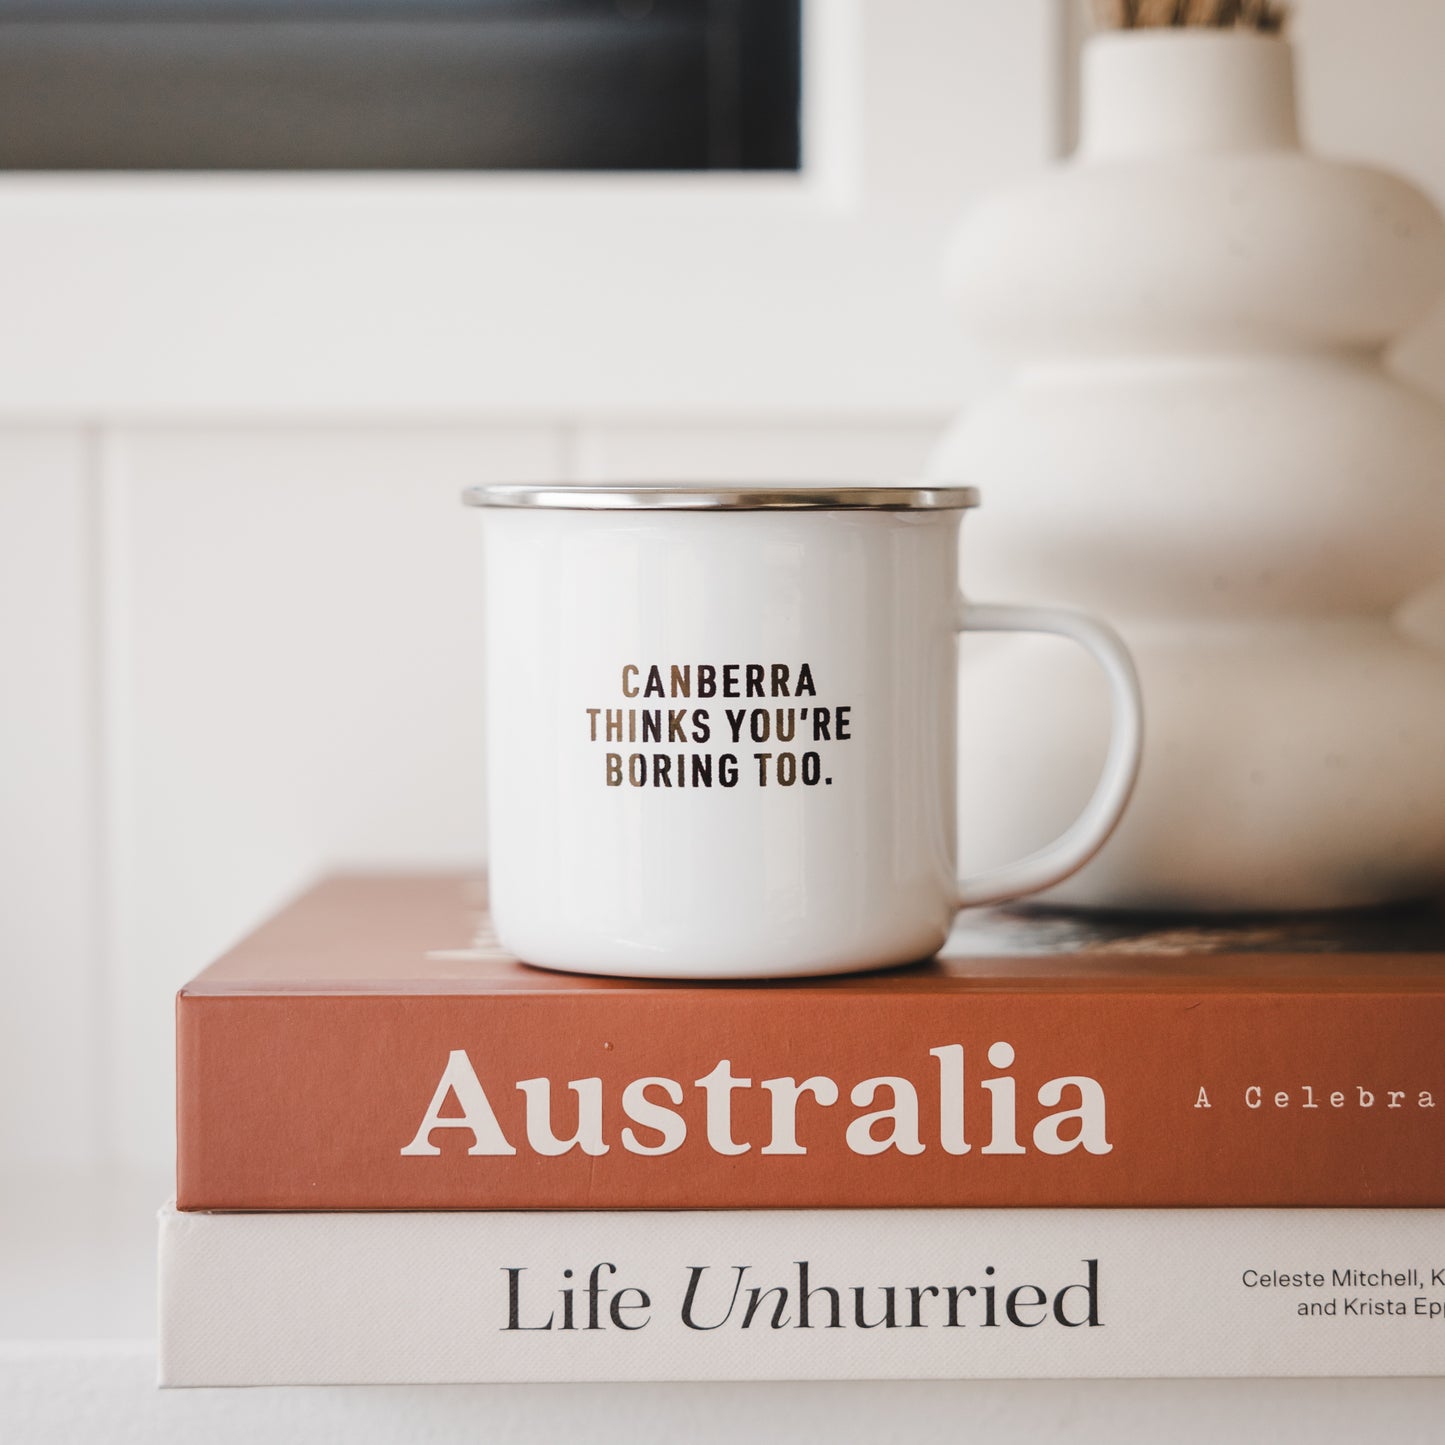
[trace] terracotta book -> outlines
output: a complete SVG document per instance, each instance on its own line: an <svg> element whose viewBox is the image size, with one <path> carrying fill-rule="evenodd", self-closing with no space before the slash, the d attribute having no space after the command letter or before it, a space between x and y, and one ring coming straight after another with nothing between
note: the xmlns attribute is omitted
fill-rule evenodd
<svg viewBox="0 0 1445 1445"><path fill-rule="evenodd" d="M1445 918L1435 909L1183 928L1131 921L1093 922L1042 911L965 913L942 957L888 973L760 984L641 982L546 973L508 958L489 937L482 888L456 876L333 878L308 893L181 990L178 1000L178 1206L185 1210L828 1208L982 1206L1445 1206Z"/></svg>

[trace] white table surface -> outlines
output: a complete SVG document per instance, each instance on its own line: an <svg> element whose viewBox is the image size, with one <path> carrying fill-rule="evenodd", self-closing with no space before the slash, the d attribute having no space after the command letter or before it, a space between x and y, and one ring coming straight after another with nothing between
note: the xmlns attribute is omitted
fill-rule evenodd
<svg viewBox="0 0 1445 1445"><path fill-rule="evenodd" d="M0 1440L7 1445L131 1445L253 1445L394 1442L630 1442L796 1441L861 1442L1050 1442L1169 1445L1361 1441L1430 1445L1445 1439L1445 1380L1017 1382L381 1387L160 1391L154 1387L154 1213L169 1191L165 1178L113 1174L0 1179Z"/></svg>

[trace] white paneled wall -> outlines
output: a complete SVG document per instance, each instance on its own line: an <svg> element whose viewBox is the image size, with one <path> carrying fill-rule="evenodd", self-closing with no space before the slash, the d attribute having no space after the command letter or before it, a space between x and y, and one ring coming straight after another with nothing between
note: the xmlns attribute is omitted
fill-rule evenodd
<svg viewBox="0 0 1445 1445"><path fill-rule="evenodd" d="M1391 166L1439 196L1445 195L1445 115L1442 111L1441 65L1445 55L1445 5L1423 0L1294 0L1291 35L1305 57L1298 80L1304 135L1323 153Z"/></svg>
<svg viewBox="0 0 1445 1445"><path fill-rule="evenodd" d="M909 418L869 424L851 421L780 424L692 424L678 423L591 425L578 430L574 476L583 481L632 480L646 482L731 478L756 484L774 480L801 483L890 481L918 476L945 417L927 419Z"/></svg>
<svg viewBox="0 0 1445 1445"><path fill-rule="evenodd" d="M865 480L916 473L947 410L985 375L951 329L934 277L947 218L978 192L1047 160L1064 130L1069 26L1056 0L815 0L830 60L808 106L828 127L807 184L509 182L495 192L421 181L245 186L0 180L0 417L0 971L0 1152L13 1163L167 1160L171 1146L171 993L186 976L308 877L334 863L432 865L481 858L479 537L456 495L466 483L496 478ZM1445 197L1445 93L1438 84L1445 6L1432 0L1299 0L1305 122L1321 148L1395 165ZM1445 382L1445 344L1434 361L1426 338L1419 374Z"/></svg>
<svg viewBox="0 0 1445 1445"><path fill-rule="evenodd" d="M0 435L0 875L0 986L0 1150L6 1158L61 1164L82 1163L101 1146L101 1128L93 1107L109 1085L106 1040L101 1036L95 1002L107 987L105 945L99 925L98 858L99 801L96 788L96 563L89 438L82 430L11 430Z"/></svg>
<svg viewBox="0 0 1445 1445"><path fill-rule="evenodd" d="M1322 154L1383 165L1409 177L1445 208L1445 85L1441 85L1445 55L1445 4L1428 0L1295 0L1294 40L1301 53L1299 93L1303 135ZM1445 302L1444 298L1427 321L1397 350L1401 371L1433 391L1445 396ZM1445 620L1444 594L1438 610Z"/></svg>
<svg viewBox="0 0 1445 1445"><path fill-rule="evenodd" d="M554 478L562 467L556 431L498 428L126 430L109 437L100 460L110 557L102 606L108 621L106 733L113 941L110 1009L115 1032L113 1141L125 1157L165 1157L171 1095L171 999L178 982L301 883L334 863L467 864L482 856L479 522L458 500L463 486L481 480Z"/></svg>
<svg viewBox="0 0 1445 1445"><path fill-rule="evenodd" d="M937 304L936 261L950 219L969 196L1045 159L1059 134L1059 0L806 0L804 174L573 176L550 174L0 176L0 413L205 419L425 418L681 414L790 420L800 411L935 409L954 402L971 354Z"/></svg>

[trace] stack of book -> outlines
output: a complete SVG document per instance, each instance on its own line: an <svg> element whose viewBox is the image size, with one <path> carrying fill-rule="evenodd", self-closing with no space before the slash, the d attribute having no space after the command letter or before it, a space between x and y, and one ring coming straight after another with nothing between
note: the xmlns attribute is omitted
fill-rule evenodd
<svg viewBox="0 0 1445 1445"><path fill-rule="evenodd" d="M315 888L182 990L178 1000L178 1198L161 1216L161 1377L169 1385L456 1381L1438 1374L1445 1362L1445 1030L1445 919L1430 909L1269 924L1164 928L1024 911L965 914L940 959L880 974L748 985L595 979L527 969L489 942L482 891L458 877L338 877Z"/></svg>

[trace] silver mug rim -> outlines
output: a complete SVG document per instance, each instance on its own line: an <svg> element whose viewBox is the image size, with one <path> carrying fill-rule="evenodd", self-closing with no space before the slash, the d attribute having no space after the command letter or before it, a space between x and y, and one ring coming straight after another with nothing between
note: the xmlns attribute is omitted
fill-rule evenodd
<svg viewBox="0 0 1445 1445"><path fill-rule="evenodd" d="M463 503L474 507L625 511L959 511L979 506L979 491L972 486L924 485L825 485L673 483L539 484L497 483L472 486L463 491Z"/></svg>

